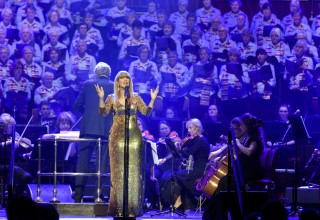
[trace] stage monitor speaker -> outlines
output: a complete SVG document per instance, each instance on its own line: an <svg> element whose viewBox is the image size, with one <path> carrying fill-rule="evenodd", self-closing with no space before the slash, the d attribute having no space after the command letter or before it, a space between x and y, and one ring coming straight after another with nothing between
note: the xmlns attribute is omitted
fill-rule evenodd
<svg viewBox="0 0 320 220"><path fill-rule="evenodd" d="M317 204L319 208L320 206L320 202L319 187L314 188L310 188L307 186L302 186L297 189L297 202L300 204ZM292 187L287 187L286 190L286 199L289 201L287 202L292 202Z"/></svg>
<svg viewBox="0 0 320 220"><path fill-rule="evenodd" d="M57 199L62 203L74 203L74 201L72 198L72 190L70 186L71 185L63 184L58 184L57 187ZM48 203L52 200L53 196L53 184L41 184L40 189L41 190L40 197L41 198L43 202L48 202ZM37 184L28 184L29 193L32 200L36 200L37 196Z"/></svg>

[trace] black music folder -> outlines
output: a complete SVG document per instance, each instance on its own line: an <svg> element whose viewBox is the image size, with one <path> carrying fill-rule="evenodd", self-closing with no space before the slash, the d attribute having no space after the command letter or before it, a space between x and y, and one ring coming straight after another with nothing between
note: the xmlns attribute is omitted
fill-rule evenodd
<svg viewBox="0 0 320 220"><path fill-rule="evenodd" d="M85 9L90 3L89 1L85 0L81 0L79 1L75 1L70 4L70 11L72 12L76 12L80 11L85 10Z"/></svg>
<svg viewBox="0 0 320 220"><path fill-rule="evenodd" d="M125 16L120 16L118 17L112 18L113 23L116 24L126 23L126 21Z"/></svg>
<svg viewBox="0 0 320 220"><path fill-rule="evenodd" d="M270 65L264 65L266 66L262 66L260 69L249 71L250 82L260 82L267 81L273 77L271 67Z"/></svg>
<svg viewBox="0 0 320 220"><path fill-rule="evenodd" d="M227 63L226 66L227 72L230 74L234 74L240 81L241 79L241 78L243 75L242 65L239 63Z"/></svg>
<svg viewBox="0 0 320 220"><path fill-rule="evenodd" d="M15 55L16 60L17 59L22 58L22 52L24 48L24 47L29 46L31 45L27 44L18 43L17 45L16 43L16 51L14 51Z"/></svg>
<svg viewBox="0 0 320 220"><path fill-rule="evenodd" d="M286 70L291 74L295 76L296 75L303 72L303 69L299 67L303 64L303 60L300 60L296 62L291 61L287 59L285 62Z"/></svg>
<svg viewBox="0 0 320 220"><path fill-rule="evenodd" d="M241 34L239 33L232 33L230 34L232 39L232 40L236 42L236 43L243 42L243 39Z"/></svg>
<svg viewBox="0 0 320 220"><path fill-rule="evenodd" d="M214 64L212 63L208 63L204 65L193 64L194 77L200 77L205 78L210 77L213 72L214 66Z"/></svg>
<svg viewBox="0 0 320 220"><path fill-rule="evenodd" d="M162 83L176 83L176 75L174 73L162 72L161 73L162 79Z"/></svg>
<svg viewBox="0 0 320 220"><path fill-rule="evenodd" d="M150 73L149 75L147 71L140 70L135 68L134 71L134 80L133 80L134 82L143 83L147 81L147 79L151 78L150 77Z"/></svg>
<svg viewBox="0 0 320 220"><path fill-rule="evenodd" d="M280 64L278 60L275 56L267 56L267 60L266 58L267 62L269 62L271 64L275 65L273 66L278 66Z"/></svg>
<svg viewBox="0 0 320 220"><path fill-rule="evenodd" d="M132 56L137 57L138 56L137 52L138 48L142 45L137 45L135 46L127 46L127 56Z"/></svg>
<svg viewBox="0 0 320 220"><path fill-rule="evenodd" d="M98 45L95 44L95 43L91 43L87 45L87 52L89 55L96 56L94 55L98 52L99 48Z"/></svg>
<svg viewBox="0 0 320 220"><path fill-rule="evenodd" d="M285 36L285 42L289 45L290 49L292 49L297 41L296 36L296 34L288 36Z"/></svg>
<svg viewBox="0 0 320 220"><path fill-rule="evenodd" d="M314 35L313 34L312 38L316 47L318 48L320 44L320 36Z"/></svg>
<svg viewBox="0 0 320 220"><path fill-rule="evenodd" d="M148 20L143 20L143 27L145 28L149 28L153 25L158 23L157 22Z"/></svg>
<svg viewBox="0 0 320 220"><path fill-rule="evenodd" d="M183 47L184 53L190 53L198 56L200 48L198 45L194 45L194 46L192 45L188 45Z"/></svg>
<svg viewBox="0 0 320 220"><path fill-rule="evenodd" d="M265 25L263 28L263 36L265 37L269 37L272 30L272 29L277 27L278 28L282 31L283 31L283 29L281 25L277 24L278 25Z"/></svg>
<svg viewBox="0 0 320 220"><path fill-rule="evenodd" d="M54 74L54 79L59 79L57 78L64 77L65 75L65 65L58 66L60 67L57 69L53 69L55 68L46 65L44 68L44 72L50 72Z"/></svg>
<svg viewBox="0 0 320 220"><path fill-rule="evenodd" d="M9 43L13 43L14 41L18 41L20 39L19 34L19 30L15 28L14 29L12 28L7 28L7 33L6 37L9 41Z"/></svg>
<svg viewBox="0 0 320 220"><path fill-rule="evenodd" d="M228 52L229 51L225 50L222 52L213 52L212 55L212 59L215 59L213 60L218 59L222 59L227 60L228 58Z"/></svg>
<svg viewBox="0 0 320 220"><path fill-rule="evenodd" d="M160 51L165 51L169 50L172 51L176 51L176 45L175 41L171 38L165 37L158 37L156 38L156 42L157 50Z"/></svg>

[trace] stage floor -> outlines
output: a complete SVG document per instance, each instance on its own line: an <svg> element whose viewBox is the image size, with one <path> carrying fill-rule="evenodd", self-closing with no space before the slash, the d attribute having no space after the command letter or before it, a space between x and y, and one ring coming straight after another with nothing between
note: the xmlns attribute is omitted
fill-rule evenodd
<svg viewBox="0 0 320 220"><path fill-rule="evenodd" d="M155 216L150 216L155 213L157 212L155 211L149 211L151 212L146 212L142 217L138 217L135 219L139 220L141 219L145 220L150 219L154 220L161 219L161 220L166 219L180 219L193 220L202 219L202 213L197 213L191 212L185 217L187 218L181 217L175 214L172 217L171 214L166 214ZM91 220L100 219L109 220L113 220L113 217L103 216L92 217L84 216L60 216L60 219L64 220L68 220L75 219L73 220L82 219ZM6 220L6 215L5 210L0 210L0 220Z"/></svg>
<svg viewBox="0 0 320 220"><path fill-rule="evenodd" d="M182 217L179 216L175 214L171 217L171 215L169 214L154 216L152 217L151 215L155 213L155 211L149 211L151 212L146 212L142 217L138 217L135 219L140 220L146 220L150 219L155 220L160 219L158 220L173 219L177 219L194 220L198 219L201 220L202 218L202 213L196 213L192 212L187 215L186 218ZM60 219L63 220L79 220L83 219L88 220L94 220L98 219L109 220L113 220L113 218L111 217L105 216L107 217L98 217L78 216L60 216ZM5 210L0 210L0 220L7 220ZM288 220L297 220L300 218L297 216L295 217L289 217Z"/></svg>

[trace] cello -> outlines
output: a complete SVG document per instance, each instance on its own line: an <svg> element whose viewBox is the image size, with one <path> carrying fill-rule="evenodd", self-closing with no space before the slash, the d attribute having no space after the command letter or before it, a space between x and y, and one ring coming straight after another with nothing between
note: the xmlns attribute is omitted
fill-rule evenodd
<svg viewBox="0 0 320 220"><path fill-rule="evenodd" d="M196 186L196 189L200 192L206 197L210 199L214 194L217 188L221 178L227 175L228 171L229 162L228 151L228 145L226 142L221 148L221 152L218 156L208 161L204 174L199 181ZM233 133L233 135L231 134L233 141L234 146L236 146L235 136L233 132L233 128L231 126L231 133ZM233 154L233 159L231 157L231 160L236 159L238 156L238 154L234 149ZM241 140L245 137L246 133L242 133L238 138ZM239 181L243 183L243 180ZM233 163L231 164L235 167ZM228 141L231 142L231 140ZM241 176L243 175L238 175Z"/></svg>

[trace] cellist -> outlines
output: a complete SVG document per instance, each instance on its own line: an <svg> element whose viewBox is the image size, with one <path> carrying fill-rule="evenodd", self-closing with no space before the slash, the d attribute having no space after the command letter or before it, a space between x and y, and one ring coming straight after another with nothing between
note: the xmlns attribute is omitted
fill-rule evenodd
<svg viewBox="0 0 320 220"><path fill-rule="evenodd" d="M235 159L240 161L240 165L244 181L246 183L252 180L260 179L264 176L263 169L260 164L259 160L264 148L264 142L262 132L263 132L261 127L262 123L254 116L249 113L246 113L239 117L232 120L231 125L233 128L236 138L236 146L239 151L239 158ZM203 215L203 220L213 220L217 219L221 220L228 219L228 209L230 212L230 204L224 203L222 196L219 192L228 190L228 178L230 177L231 182L230 186L233 191L236 184L234 178L233 172L221 178L218 184L218 186L207 207ZM239 219L241 218L231 211L232 219Z"/></svg>

